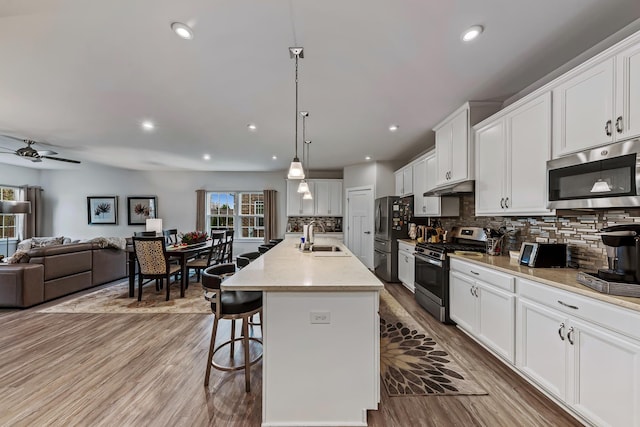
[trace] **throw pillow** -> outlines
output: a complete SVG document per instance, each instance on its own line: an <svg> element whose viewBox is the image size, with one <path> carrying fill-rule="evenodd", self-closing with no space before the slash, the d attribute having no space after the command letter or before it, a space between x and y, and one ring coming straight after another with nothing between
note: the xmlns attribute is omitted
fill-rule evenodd
<svg viewBox="0 0 640 427"><path fill-rule="evenodd" d="M18 243L16 250L20 250L27 251L30 249L31 249L31 239L25 239Z"/></svg>
<svg viewBox="0 0 640 427"><path fill-rule="evenodd" d="M19 250L18 250L11 257L7 259L7 263L12 264L24 262L28 262L30 258L27 251Z"/></svg>
<svg viewBox="0 0 640 427"><path fill-rule="evenodd" d="M64 242L64 237L35 237L31 238L31 242L32 248L37 248L55 245L60 245Z"/></svg>

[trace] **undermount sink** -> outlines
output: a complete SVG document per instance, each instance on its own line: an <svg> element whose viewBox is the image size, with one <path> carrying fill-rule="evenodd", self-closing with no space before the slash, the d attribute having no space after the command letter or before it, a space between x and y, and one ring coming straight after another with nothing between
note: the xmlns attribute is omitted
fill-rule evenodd
<svg viewBox="0 0 640 427"><path fill-rule="evenodd" d="M311 248L311 252L340 252L342 251L340 247L335 245L312 245Z"/></svg>

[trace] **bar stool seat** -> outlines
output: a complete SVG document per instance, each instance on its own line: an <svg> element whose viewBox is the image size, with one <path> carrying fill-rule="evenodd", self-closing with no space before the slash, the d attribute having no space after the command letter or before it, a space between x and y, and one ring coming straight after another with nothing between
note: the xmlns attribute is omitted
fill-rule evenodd
<svg viewBox="0 0 640 427"><path fill-rule="evenodd" d="M224 315L229 315L240 314L261 309L262 305L262 291L226 291L222 293L220 300L223 306ZM211 305L212 311L216 311L216 303L212 301Z"/></svg>

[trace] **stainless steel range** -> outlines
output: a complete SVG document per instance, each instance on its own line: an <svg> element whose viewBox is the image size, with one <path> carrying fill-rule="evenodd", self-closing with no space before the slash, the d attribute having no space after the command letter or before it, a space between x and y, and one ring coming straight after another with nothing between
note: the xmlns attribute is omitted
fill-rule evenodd
<svg viewBox="0 0 640 427"><path fill-rule="evenodd" d="M449 258L447 254L456 251L486 252L486 243L487 237L483 229L478 227L454 227L450 234L452 243L416 243L415 256L415 297L417 302L430 313L442 322L453 323L449 316Z"/></svg>

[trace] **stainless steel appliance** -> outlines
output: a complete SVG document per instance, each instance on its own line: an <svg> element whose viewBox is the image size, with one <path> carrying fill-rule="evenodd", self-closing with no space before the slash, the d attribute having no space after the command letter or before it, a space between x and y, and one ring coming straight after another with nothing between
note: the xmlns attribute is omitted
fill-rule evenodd
<svg viewBox="0 0 640 427"><path fill-rule="evenodd" d="M374 261L374 270L376 275L387 282L398 282L397 272L398 268L397 263L397 239L402 238L408 238L408 223L412 220L413 204L413 196L403 198L392 196L375 199L375 212Z"/></svg>
<svg viewBox="0 0 640 427"><path fill-rule="evenodd" d="M519 264L531 267L543 268L560 267L566 267L567 263L567 244L551 243L539 243L523 242L521 247L519 259Z"/></svg>
<svg viewBox="0 0 640 427"><path fill-rule="evenodd" d="M553 160L547 161L548 208L560 209L587 208L605 208L635 206L640 206L640 140L636 139L622 142L570 155Z"/></svg>
<svg viewBox="0 0 640 427"><path fill-rule="evenodd" d="M452 243L416 243L415 262L415 296L417 303L442 322L453 323L449 316L449 258L447 254L456 251L486 252L486 243L487 237L484 230L478 227L454 227L449 234Z"/></svg>

